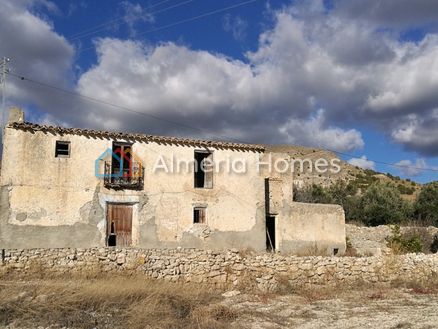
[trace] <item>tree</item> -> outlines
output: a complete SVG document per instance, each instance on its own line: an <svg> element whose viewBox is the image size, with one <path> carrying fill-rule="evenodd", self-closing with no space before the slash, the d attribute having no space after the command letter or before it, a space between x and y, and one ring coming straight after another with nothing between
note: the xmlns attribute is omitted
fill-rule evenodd
<svg viewBox="0 0 438 329"><path fill-rule="evenodd" d="M338 204L344 207L348 202L350 198L355 196L357 193L358 189L355 185L351 184L347 184L343 181L339 181L334 184L330 186L328 190L328 194L332 200L332 203Z"/></svg>
<svg viewBox="0 0 438 329"><path fill-rule="evenodd" d="M438 225L438 182L433 182L424 186L421 191L416 201L415 206L415 211L418 219L422 221L428 222L432 222L434 225Z"/></svg>
<svg viewBox="0 0 438 329"><path fill-rule="evenodd" d="M298 202L313 203L318 203L329 204L333 202L331 197L326 189L318 185L314 184L311 186L306 187L300 190L296 189L294 192L294 201Z"/></svg>
<svg viewBox="0 0 438 329"><path fill-rule="evenodd" d="M366 191L360 199L356 213L357 218L366 224L366 225L373 226L388 224L396 224L409 217L410 215L409 205L401 198L400 193L396 187L390 184L381 183L379 182L371 185Z"/></svg>

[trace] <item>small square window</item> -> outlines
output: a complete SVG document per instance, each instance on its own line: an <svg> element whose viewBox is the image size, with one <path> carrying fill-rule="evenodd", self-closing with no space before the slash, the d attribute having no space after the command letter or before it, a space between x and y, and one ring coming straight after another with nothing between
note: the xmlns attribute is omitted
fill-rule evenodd
<svg viewBox="0 0 438 329"><path fill-rule="evenodd" d="M66 141L56 141L55 156L56 157L69 157L70 155L70 142Z"/></svg>
<svg viewBox="0 0 438 329"><path fill-rule="evenodd" d="M204 207L195 207L194 209L193 218L193 222L196 224L205 224L206 222L206 208Z"/></svg>

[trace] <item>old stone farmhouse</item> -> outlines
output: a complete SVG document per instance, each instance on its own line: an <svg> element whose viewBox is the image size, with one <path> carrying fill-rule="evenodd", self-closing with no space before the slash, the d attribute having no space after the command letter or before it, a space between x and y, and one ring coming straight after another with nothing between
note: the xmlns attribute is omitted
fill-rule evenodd
<svg viewBox="0 0 438 329"><path fill-rule="evenodd" d="M15 108L11 112L5 129L1 173L0 248L40 248L114 246L132 246L150 248L190 247L203 249L250 248L257 251L274 250L284 253L310 253L314 252L330 254L342 253L345 249L345 226L343 208L333 205L304 204L292 202L293 182L292 172L277 174L264 169L256 171L256 164L267 158L269 152L261 145L232 143L69 128L41 125L25 122L23 112ZM248 163L245 173L201 169L195 170L196 165L206 158L215 163L239 159ZM189 170L180 172L156 170L157 158L170 163L174 157L194 164ZM271 157L288 159L286 154L275 153Z"/></svg>

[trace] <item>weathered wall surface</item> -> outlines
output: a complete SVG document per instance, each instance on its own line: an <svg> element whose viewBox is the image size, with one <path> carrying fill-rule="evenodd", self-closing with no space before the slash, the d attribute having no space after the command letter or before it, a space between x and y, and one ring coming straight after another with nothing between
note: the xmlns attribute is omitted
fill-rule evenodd
<svg viewBox="0 0 438 329"><path fill-rule="evenodd" d="M213 188L194 188L194 152L203 148L188 144L173 144L164 142L116 140L120 142L133 142L132 150L136 159L141 161L145 169L143 190L117 190L105 188L103 180L95 176L95 161L106 151L112 148L113 139L104 137L94 137L81 133L61 133L56 129L47 131L6 127L5 132L0 190L0 248L44 248L105 246L107 230L106 212L110 203L124 203L132 206L132 246L148 248L173 248L177 247L206 248L218 250L229 248L264 250L266 246L266 215L275 216L275 246L277 250L298 253L316 252L330 254L336 249L341 253L345 250L345 230L343 226L343 212L334 207L313 205L301 205L292 203L293 179L291 170L281 173L281 168L264 166L259 173L257 163L267 161L271 154L262 154L252 150L238 150L220 146L207 149L213 153L213 160L219 169L213 173ZM70 156L66 158L55 157L55 146L57 141L70 142ZM206 207L206 224L193 224L193 207ZM274 153L272 161L281 160L286 164L291 160L288 154ZM234 163L238 166L229 168ZM14 118L21 121L25 118ZM104 160L110 160L109 155Z"/></svg>
<svg viewBox="0 0 438 329"><path fill-rule="evenodd" d="M345 252L346 246L345 223L345 217L343 207L336 205L310 204L294 202L290 207L290 212L289 219L280 223L280 230L281 242L280 249L284 251L292 251L297 254L303 254L307 255L312 254L323 254L332 255L337 253L341 254Z"/></svg>
<svg viewBox="0 0 438 329"><path fill-rule="evenodd" d="M170 174L162 170L153 172L153 168L160 156L169 168L174 159L193 161L195 147L175 147L151 143L134 145L134 152L143 159L146 167L145 178L145 191L148 197L148 202L141 213L140 231L140 245L148 247L175 247L179 245L202 248L202 247L220 249L232 247L240 248L249 247L259 250L265 249L264 221L265 217L264 190L264 180L257 174L255 164L259 154L252 152L238 152L224 149L220 150L211 149L215 163L222 163L221 170L213 175L213 189L194 188L193 170ZM241 159L247 164L246 173L230 173L226 167L226 162L233 162L233 159ZM206 206L206 225L193 224L193 210L194 206Z"/></svg>
<svg viewBox="0 0 438 329"><path fill-rule="evenodd" d="M288 282L292 285L313 284L368 282L386 282L396 280L425 280L438 276L438 255L410 254L406 255L356 258L350 257L307 257L285 256L274 254L264 254L242 255L236 250L217 252L207 250L185 249L178 248L169 250L153 249L127 249L94 248L90 249L45 249L23 250L6 250L0 271L36 272L49 271L61 274L66 273L93 273L93 271L104 271L125 273L138 272L154 278L174 281L211 283L230 286L242 284L247 286L252 285L265 290L274 289L278 284Z"/></svg>
<svg viewBox="0 0 438 329"><path fill-rule="evenodd" d="M103 180L95 177L95 160L108 148L112 148L112 140L75 135L57 135L40 131L32 132L9 128L5 131L5 144L2 163L0 218L0 246L4 248L65 247L79 247L104 246L106 235L106 209L109 202L127 203L133 205L133 222L132 227L133 245L147 247L169 247L184 246L221 249L231 247L261 250L265 248L265 227L264 180L257 174L255 163L259 154L251 151L235 151L227 149L212 149L215 162L223 164L221 171L214 176L212 189L193 188L193 168L184 169L175 173L166 173L164 169L154 172L154 167L160 157L169 169L174 159L193 162L195 146L181 146L150 143L133 143L133 153L142 160L145 170L144 189L140 191L127 190L119 191L106 189L103 185ZM247 174L229 173L226 168L226 162L238 157L248 164ZM55 145L57 140L70 141L71 153L69 158L55 158ZM207 225L193 224L193 210L195 206L207 206Z"/></svg>
<svg viewBox="0 0 438 329"><path fill-rule="evenodd" d="M86 155L100 152L101 148L105 149L104 141L84 138L77 136L55 136L51 134L25 132L13 129L6 129L2 163L0 218L0 244L3 248L14 247L52 247L75 246L89 247L98 245L102 238L103 231L99 229L99 222L105 211L99 203L100 183L94 176L94 161L91 156ZM55 146L56 140L71 141L71 158L55 158Z"/></svg>
<svg viewBox="0 0 438 329"><path fill-rule="evenodd" d="M332 255L337 253L342 254L346 251L345 215L342 207L337 205L310 204L291 202L293 198L293 176L288 172L283 173L279 172L270 173L262 171L262 175L269 177L265 182L265 187L267 191L267 214L271 216L275 216L276 225L275 230L275 237L276 249L285 252L293 253L299 255ZM266 162L268 157L272 157L274 161L279 160L290 161L290 155L283 153L277 153L275 154L264 154L262 161Z"/></svg>

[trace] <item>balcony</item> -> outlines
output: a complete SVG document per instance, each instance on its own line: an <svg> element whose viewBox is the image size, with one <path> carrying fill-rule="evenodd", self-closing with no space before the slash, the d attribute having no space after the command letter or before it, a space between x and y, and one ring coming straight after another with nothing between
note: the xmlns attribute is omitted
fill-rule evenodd
<svg viewBox="0 0 438 329"><path fill-rule="evenodd" d="M104 177L104 186L109 189L121 189L142 190L144 185L144 169L140 163L132 161L130 164L130 168L124 168L120 171L120 167L113 167L111 162L105 162Z"/></svg>

